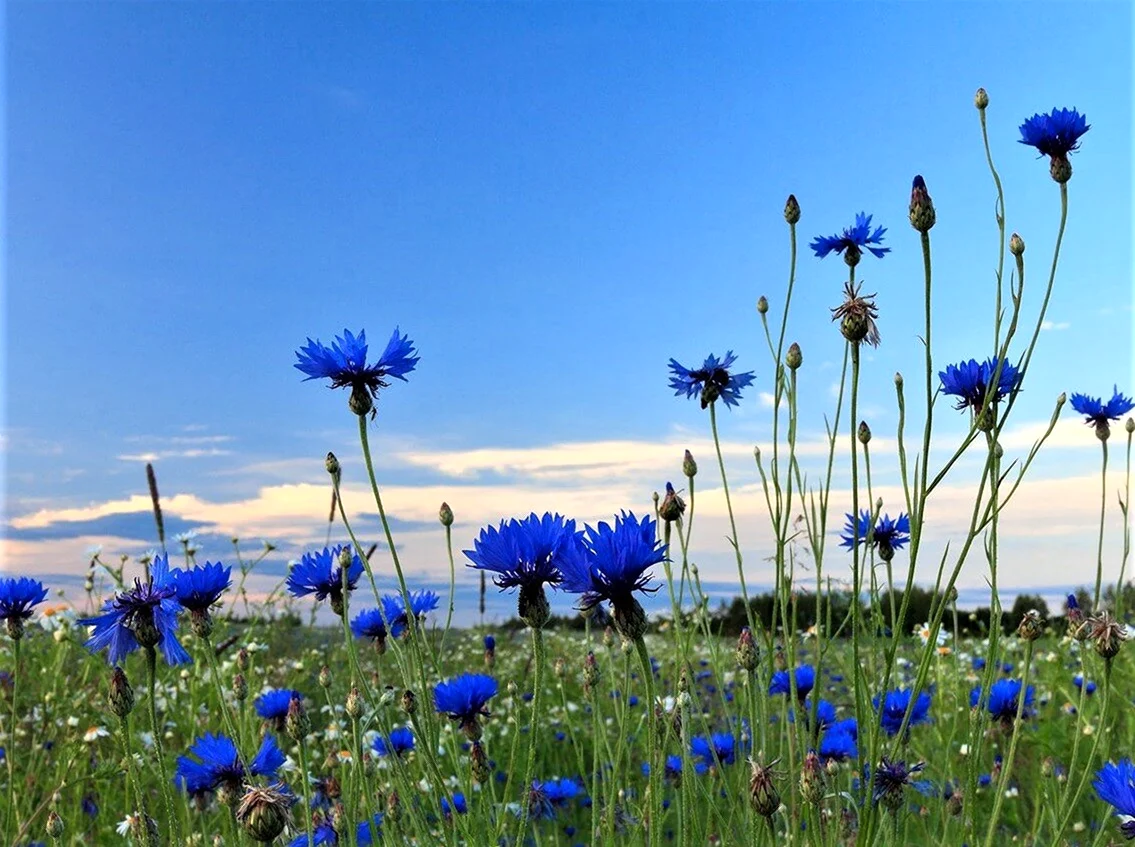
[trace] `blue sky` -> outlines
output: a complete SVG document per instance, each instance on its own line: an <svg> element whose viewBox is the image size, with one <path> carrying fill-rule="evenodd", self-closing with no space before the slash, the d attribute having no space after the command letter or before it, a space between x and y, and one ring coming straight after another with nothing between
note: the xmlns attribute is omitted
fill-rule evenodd
<svg viewBox="0 0 1135 847"><path fill-rule="evenodd" d="M813 258L805 243L872 212L894 250L881 262L866 256L858 274L878 297L883 344L866 358L862 410L878 435L877 484L893 486L894 371L921 384L921 252L905 217L912 175L924 174L939 212L934 233L936 364L990 355L996 251L993 193L971 96L987 87L992 151L1006 188L1008 225L1027 240L1026 326L1035 322L1059 217L1058 189L1016 129L1033 112L1076 106L1093 124L1073 162L1068 228L1050 310L1008 446L1021 455L1060 392L1132 390L1132 18L1128 4L802 4L9 4L6 23L5 535L5 567L81 580L86 545L134 554L155 544L144 502L144 461L154 460L171 522L201 532L204 556L225 557L231 534L280 544L278 564L325 538L327 492L321 457L330 448L343 458L349 508L375 532L346 396L300 380L292 352L309 336L326 340L350 326L381 346L397 324L417 342L420 368L384 395L372 437L410 568L424 580L447 570L434 515L442 498L454 505L456 544L466 547L480 525L509 515L556 508L591 522L624 507L645 510L690 446L701 458L706 524L694 542L707 575L727 584L731 574L704 412L666 389L668 358L691 364L731 348L758 377L741 410L720 416L730 470L740 496L751 583L765 582L768 533L750 450L768 436L771 369L753 304L767 294L778 317L789 269L784 199L792 191L803 206L797 282L787 335L804 347L802 437L820 439L843 349L827 310L839 302L844 265ZM1093 561L1099 446L1067 409L1052 448L1040 459L1009 530L1001 584L1052 590L1070 582L1067 563ZM938 544L955 537L976 457L930 517ZM953 445L963 422L939 402L939 450ZM988 571L975 559L962 583L980 587ZM1111 522L1109 549L1117 552L1122 525Z"/></svg>

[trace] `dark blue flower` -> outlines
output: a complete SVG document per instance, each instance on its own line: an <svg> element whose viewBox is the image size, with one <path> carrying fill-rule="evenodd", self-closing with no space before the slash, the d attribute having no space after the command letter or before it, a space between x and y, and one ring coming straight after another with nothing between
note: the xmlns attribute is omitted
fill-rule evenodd
<svg viewBox="0 0 1135 847"><path fill-rule="evenodd" d="M880 722L887 734L893 736L899 732L907 709L910 704L912 692L909 688L888 692L884 697L876 696L873 701L875 709L880 712ZM932 700L930 692L923 691L918 696L911 711L908 727L928 722L930 718L928 713Z"/></svg>
<svg viewBox="0 0 1135 847"><path fill-rule="evenodd" d="M1123 819L1119 829L1128 840L1135 840L1135 766L1130 759L1124 758L1117 763L1107 762L1097 773L1093 785L1099 798L1113 807L1115 814Z"/></svg>
<svg viewBox="0 0 1135 847"><path fill-rule="evenodd" d="M192 796L223 788L234 793L241 792L246 774L245 766L241 763L235 743L225 736L207 734L198 738L188 750L188 754L177 759L174 781ZM274 776L278 768L283 765L285 758L271 735L266 735L262 741L259 750L248 766L247 775Z"/></svg>
<svg viewBox="0 0 1135 847"><path fill-rule="evenodd" d="M436 684L434 692L435 711L446 714L452 719L458 722L459 727L473 740L480 738L480 729L478 719L479 715L488 715L486 708L488 701L498 692L498 683L493 677L482 674L466 674Z"/></svg>
<svg viewBox="0 0 1135 847"><path fill-rule="evenodd" d="M217 603L221 595L231 584L231 567L226 567L219 563L207 563L202 566L196 566L188 570L174 569L173 574L177 600L183 607L191 612L204 612Z"/></svg>
<svg viewBox="0 0 1135 847"><path fill-rule="evenodd" d="M874 528L874 532L870 534L871 518L871 511L863 510L857 525L851 513L846 515L846 523L840 546L851 549L858 543L866 543L869 534L883 561L890 561L895 551L903 548L910 539L910 518L904 513L900 513L899 517L893 520L886 514L880 517Z"/></svg>
<svg viewBox="0 0 1135 847"><path fill-rule="evenodd" d="M836 707L828 701L821 699L816 705L816 716L818 728L823 731L837 721ZM811 698L806 698L803 704L802 711L806 725L811 726L812 704ZM790 709L788 715L790 722L795 722L795 711Z"/></svg>
<svg viewBox="0 0 1135 847"><path fill-rule="evenodd" d="M995 719L1007 722L1013 721L1016 716L1022 685L1019 680L1011 679L1001 679L994 682L988 691L987 708L991 716ZM1034 698L1034 687L1030 685L1025 691L1022 717L1029 716L1033 713L1030 707ZM977 707L981 700L982 692L980 686L972 689L970 699L971 707Z"/></svg>
<svg viewBox="0 0 1135 847"><path fill-rule="evenodd" d="M298 597L314 594L318 602L330 597L333 610L338 613L342 611L343 597L343 577L339 559L343 547L337 546L314 553L304 554L301 560L293 566L287 578L287 588L292 595ZM347 590L353 590L364 569L362 561L357 554L352 554L351 564L347 572Z"/></svg>
<svg viewBox="0 0 1135 847"><path fill-rule="evenodd" d="M848 731L846 727L834 725L826 731L821 739L819 750L819 755L826 760L842 761L857 758L857 740L855 735Z"/></svg>
<svg viewBox="0 0 1135 847"><path fill-rule="evenodd" d="M574 520L567 520L558 514L545 513L542 518L533 513L529 517L519 520L502 521L499 527L485 527L474 541L474 549L464 551L475 569L495 572L494 583L502 589L519 588L519 616L536 629L546 624L550 610L544 591L544 584L555 586L562 582L564 569L568 567L578 568L583 556L581 537Z"/></svg>
<svg viewBox="0 0 1135 847"><path fill-rule="evenodd" d="M1090 129L1085 116L1079 114L1076 109L1054 109L1049 114L1036 114L1024 122L1020 127L1022 137L1018 142L1038 149L1039 154L1059 159L1066 157L1068 153L1079 148L1079 139Z"/></svg>
<svg viewBox="0 0 1135 847"><path fill-rule="evenodd" d="M878 258L882 258L891 249L877 246L882 243L883 236L886 231L885 227L878 227L872 232L870 227L872 216L862 212L856 216L855 226L843 229L842 235L818 236L809 244L816 256L822 259L832 252L845 255L845 262L854 267L865 248Z"/></svg>
<svg viewBox="0 0 1135 847"><path fill-rule="evenodd" d="M713 733L709 739L700 736L692 738L690 742L691 753L702 760L708 766L712 766L718 763L725 765L733 764L736 760L736 743L732 734L724 733Z"/></svg>
<svg viewBox="0 0 1135 847"><path fill-rule="evenodd" d="M377 814L369 821L365 821L358 823L356 831L356 844L360 847L370 847L381 835L382 814ZM331 822L326 821L315 826L310 843L314 847L320 847L324 845L337 845L340 837ZM302 833L289 843L289 847L308 847L309 841L307 833Z"/></svg>
<svg viewBox="0 0 1135 847"><path fill-rule="evenodd" d="M273 722L282 728L290 703L293 699L302 700L303 695L298 691L287 689L275 689L268 691L256 698L255 707L257 714L264 720Z"/></svg>
<svg viewBox="0 0 1135 847"><path fill-rule="evenodd" d="M530 813L534 818L553 819L558 809L566 808L569 802L580 793L580 786L574 781L568 778L542 782L533 780L529 794Z"/></svg>
<svg viewBox="0 0 1135 847"><path fill-rule="evenodd" d="M1088 680L1085 687L1084 679L1082 674L1077 674L1073 676L1073 683L1077 689L1082 689L1086 694L1091 695L1097 690L1097 684L1093 681Z"/></svg>
<svg viewBox="0 0 1135 847"><path fill-rule="evenodd" d="M32 608L45 600L48 592L41 582L27 577L9 578L0 579L0 619L4 620L12 638L17 639L23 635L23 622L32 616Z"/></svg>
<svg viewBox="0 0 1135 847"><path fill-rule="evenodd" d="M583 594L578 608L588 611L604 601L610 601L616 626L624 637L635 640L641 637L646 627L645 614L634 595L635 591L651 592L658 589L647 587L652 578L651 567L666 560L667 548L657 540L655 521L647 515L640 522L632 513L622 512L613 526L601 521L596 528L588 526L586 530L586 555L563 562L563 589L569 592Z"/></svg>
<svg viewBox="0 0 1135 847"><path fill-rule="evenodd" d="M800 700L804 699L813 688L815 684L815 668L810 665L802 665L795 668L795 680L797 695ZM789 694L791 689L789 677L787 671L778 671L773 674L769 688L769 694Z"/></svg>
<svg viewBox="0 0 1135 847"><path fill-rule="evenodd" d="M384 612L376 608L360 611L350 624L353 634L358 638L371 638L381 643L388 637L387 624L389 617L384 617Z"/></svg>
<svg viewBox="0 0 1135 847"><path fill-rule="evenodd" d="M468 810L466 798L462 792L455 792L453 795L453 802L452 807L457 813L462 815L467 814ZM447 818L451 816L451 807L447 798L443 795L440 799L440 805L442 813Z"/></svg>
<svg viewBox="0 0 1135 847"><path fill-rule="evenodd" d="M882 801L886 807L893 809L901 807L905 785L914 785L912 777L924 767L924 763L918 763L908 766L905 761L892 761L883 756L875 772L873 780L873 798L876 803Z"/></svg>
<svg viewBox="0 0 1135 847"><path fill-rule="evenodd" d="M1135 401L1119 392L1117 387L1113 387L1113 396L1106 403L1100 398L1096 398L1074 392L1070 398L1073 409L1077 412L1085 416L1085 423L1094 426L1098 435L1105 441L1110 433L1109 421L1117 420L1123 415L1135 408Z"/></svg>
<svg viewBox="0 0 1135 847"><path fill-rule="evenodd" d="M719 398L728 406L737 406L741 396L741 390L751 385L754 381L755 377L753 372L733 374L728 371L737 359L732 351L728 351L723 360L719 362L713 354L709 355L700 369L692 370L684 367L674 359L670 359L669 368L672 373L669 386L675 390L675 396L684 394L689 398L700 392L700 404L703 409Z"/></svg>
<svg viewBox="0 0 1135 847"><path fill-rule="evenodd" d="M410 339L396 328L379 360L373 366L366 363L368 348L364 330L356 337L347 329L329 348L309 338L307 345L296 352L298 361L294 366L306 374L308 379L330 378L332 388L352 387L351 405L356 414L363 415L371 410L381 388L388 387L387 376L406 381L406 375L414 369L419 360Z"/></svg>
<svg viewBox="0 0 1135 847"><path fill-rule="evenodd" d="M85 645L93 654L107 648L109 664L116 665L130 653L142 646L155 647L159 645L166 662L171 665L190 662L191 658L177 640L176 633L181 606L176 599L176 586L165 553L154 558L150 566L150 578L144 583L136 578L134 588L129 591L121 592L103 605L101 615L80 619L79 624L93 627L94 631Z"/></svg>
<svg viewBox="0 0 1135 847"><path fill-rule="evenodd" d="M383 613L390 628L392 636L396 638L405 633L411 620L416 620L436 609L440 602L439 596L433 591L424 590L409 593L411 614L407 615L405 601L401 594L383 596L382 601Z"/></svg>
<svg viewBox="0 0 1135 847"><path fill-rule="evenodd" d="M976 414L983 410L986 397L993 382L999 359L995 357L980 363L973 359L947 366L946 370L939 373L943 393L959 398L954 408L960 410L970 407ZM993 392L992 400L994 404L1015 390L1020 380L1020 375L1016 367L1005 361L997 377L997 385Z"/></svg>
<svg viewBox="0 0 1135 847"><path fill-rule="evenodd" d="M385 739L380 736L376 738L373 744L373 748L379 756L388 756L392 753L399 757L414 749L415 743L413 732L407 727L399 727L391 731L389 738Z"/></svg>
<svg viewBox="0 0 1135 847"><path fill-rule="evenodd" d="M493 635L487 633L484 637L483 643L485 650L490 652L495 651L496 641Z"/></svg>

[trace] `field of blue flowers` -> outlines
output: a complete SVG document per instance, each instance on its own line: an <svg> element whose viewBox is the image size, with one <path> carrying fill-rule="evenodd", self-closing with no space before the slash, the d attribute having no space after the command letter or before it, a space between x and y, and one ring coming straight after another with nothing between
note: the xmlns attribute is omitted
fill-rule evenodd
<svg viewBox="0 0 1135 847"><path fill-rule="evenodd" d="M846 342L839 396L832 414L826 477L806 477L796 455L797 376L804 354L784 337L795 277L800 204L790 196L784 210L793 268L779 316L763 296L757 306L774 380L772 455L757 455L768 514L774 538L775 602L771 621L753 610L731 504L728 512L747 624L735 638L719 631L698 577L696 485L709 472L730 492L722 456L675 456L675 478L647 516L624 512L591 526L557 514L505 517L470 539L454 539L449 506L438 512L452 563L479 570L516 597L520 631L452 628L453 599L409 583L385 511L368 441L393 380L406 382L420 361L410 337L397 330L375 358L364 334L346 331L329 345L310 339L296 353L299 372L345 392L385 537L377 550L338 513L340 544L304 554L268 599L250 604L243 586L257 559L200 563L188 541L168 554L155 478L150 477L160 553L114 565L92 560L86 606L48 604L49 586L22 576L0 579L0 616L8 627L1 663L3 843L116 844L464 845L961 844L1102 845L1135 838L1135 730L1130 719L1132 681L1122 589L1130 547L1128 505L1134 402L1117 389L1109 399L1072 394L1069 405L1092 427L1106 472L1110 437L1123 441L1128 483L1118 499L1125 527L1118 573L1105 572L1103 503L1092 591L1051 622L1034 610L975 639L959 634L955 582L967 562L988 569L993 621L1002 619L997 590L999 520L1064 408L1060 396L1047 431L1024 456L1008 457L998 441L1028 372L1056 279L1075 151L1090 126L1073 108L1026 119L1019 141L1049 158L1059 230L1043 286L1024 289L1025 243L1006 228L1001 184L986 129L988 95L980 88L974 99L997 201L1000 250L989 347L981 358L944 365L933 362L931 243L936 211L924 178L914 176L908 214L925 266L925 357L911 386L895 377L902 503L872 500L871 434L858 412L861 350L880 343L876 302L855 280L860 261L883 260L895 241L865 212L843 232L810 241L815 257L840 256L847 277L832 319ZM982 458L972 520L939 564L929 621L910 619L908 604L935 491L965 453ZM699 403L718 446L718 409L740 404L754 378L730 352L690 367L670 359L670 389ZM947 403L969 420L969 431L940 468L928 462L934 421ZM552 625L548 589L575 595L584 626L576 632ZM828 508L838 445L848 449L852 502ZM651 618L639 601L649 591L669 598L670 614ZM903 431L907 402L926 415L922 432ZM837 605L826 579L848 579L852 601ZM328 453L327 477L338 494L342 460ZM311 605L326 606L336 626L316 626ZM396 576L399 591L382 595L375 574ZM815 627L798 625L804 602L815 604ZM828 555L830 535L842 525L839 557ZM812 568L797 568L795 546L806 548Z"/></svg>

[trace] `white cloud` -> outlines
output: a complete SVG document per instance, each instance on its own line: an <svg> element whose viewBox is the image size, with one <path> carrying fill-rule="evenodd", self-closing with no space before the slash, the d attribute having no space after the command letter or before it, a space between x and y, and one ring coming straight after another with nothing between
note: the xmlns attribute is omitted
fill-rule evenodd
<svg viewBox="0 0 1135 847"><path fill-rule="evenodd" d="M179 450L165 450L128 454L120 454L115 457L121 461L142 462L154 462L162 459L183 458L205 458L231 455L232 451L218 448L194 448Z"/></svg>
<svg viewBox="0 0 1135 847"><path fill-rule="evenodd" d="M1041 331L1058 331L1067 329L1071 326L1069 322L1057 322L1050 320L1044 320L1041 324Z"/></svg>

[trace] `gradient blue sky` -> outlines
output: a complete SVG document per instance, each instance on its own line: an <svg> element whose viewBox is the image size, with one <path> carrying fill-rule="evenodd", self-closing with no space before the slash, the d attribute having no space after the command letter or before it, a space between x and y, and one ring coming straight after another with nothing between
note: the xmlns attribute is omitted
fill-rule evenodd
<svg viewBox="0 0 1135 847"><path fill-rule="evenodd" d="M1026 326L1033 326L1051 259L1060 201L1046 163L1016 141L1023 119L1056 106L1076 106L1093 124L1073 162L1069 224L1047 323L1005 446L1021 456L1061 392L1132 391L1132 13L1129 3L802 3L788 4L521 4L15 3L7 5L4 422L5 569L32 570L62 585L82 578L86 545L134 554L154 545L142 464L154 460L171 525L201 533L204 557L225 557L232 534L281 544L264 580L283 571L285 560L325 538L327 495L322 455L333 448L344 462L349 507L367 533L376 533L345 395L299 379L292 352L306 339L364 327L378 348L397 324L417 342L420 368L384 395L372 437L410 571L424 581L447 571L435 509L446 498L459 516L454 540L467 547L480 524L530 510L559 509L591 522L624 507L645 510L690 446L699 457L705 520L693 542L704 573L727 593L734 577L704 412L667 389L666 363L733 349L758 378L740 410L720 416L752 584L768 582L768 530L750 451L769 437L771 370L753 303L765 293L779 317L789 266L783 200L792 191L803 206L798 276L788 334L804 348L801 437L818 447L843 347L827 310L838 303L845 270L838 258L813 259L806 241L847 227L861 209L887 228L888 257L864 259L859 276L878 297L883 345L865 359L863 414L877 432L876 485L896 512L893 373L902 370L912 391L921 381L921 251L906 218L911 176L924 174L936 203L934 350L937 365L990 353L996 249L994 194L971 97L979 84L990 91L990 142L1007 191L1008 227L1027 239ZM1099 445L1069 409L1007 522L1001 585L1051 592L1093 579ZM957 535L978 459L973 457L931 510L930 536L939 546ZM938 451L954 445L963 421L940 402ZM1108 566L1118 573L1121 524L1109 523ZM976 591L989 570L975 558L961 581Z"/></svg>

